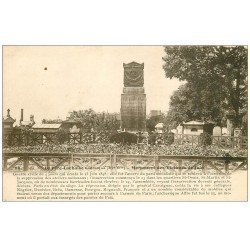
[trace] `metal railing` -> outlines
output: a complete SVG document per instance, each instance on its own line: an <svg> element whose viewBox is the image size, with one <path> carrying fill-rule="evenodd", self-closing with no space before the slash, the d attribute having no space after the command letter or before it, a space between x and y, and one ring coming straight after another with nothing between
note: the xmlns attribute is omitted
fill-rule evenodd
<svg viewBox="0 0 250 250"><path fill-rule="evenodd" d="M211 136L211 144L219 147L226 148L236 148L234 147L243 148L247 148L248 142L248 138L244 136L237 137L229 136ZM175 144L188 144L194 146L200 145L201 143L201 137L200 135L180 134L175 134L174 136L174 140Z"/></svg>

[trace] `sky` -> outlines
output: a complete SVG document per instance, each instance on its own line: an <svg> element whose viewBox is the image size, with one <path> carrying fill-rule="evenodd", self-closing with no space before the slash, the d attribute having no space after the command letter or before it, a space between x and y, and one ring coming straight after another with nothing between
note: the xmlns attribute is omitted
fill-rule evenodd
<svg viewBox="0 0 250 250"><path fill-rule="evenodd" d="M162 68L163 63L164 49L162 46L3 46L3 115L9 107L11 116L18 121L20 120L20 109L24 108L24 120L29 120L30 114L33 114L37 123L44 119L54 119L58 118L65 119L70 111L92 108L98 112L106 111L111 112L120 112L121 96L123 85L123 63L128 63L134 61L140 63L144 63L144 84L147 101L147 115L152 109L168 110L170 98L174 91L177 90L181 83L176 79L167 79Z"/></svg>

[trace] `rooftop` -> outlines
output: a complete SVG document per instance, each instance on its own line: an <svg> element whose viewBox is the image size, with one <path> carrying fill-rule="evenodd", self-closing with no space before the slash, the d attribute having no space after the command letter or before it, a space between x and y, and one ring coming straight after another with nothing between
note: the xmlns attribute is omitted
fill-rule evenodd
<svg viewBox="0 0 250 250"><path fill-rule="evenodd" d="M6 116L4 117L3 118L3 122L9 122L14 123L16 120L11 117Z"/></svg>
<svg viewBox="0 0 250 250"><path fill-rule="evenodd" d="M22 121L21 120L20 125L24 126L28 126L33 124L32 123L31 121Z"/></svg>
<svg viewBox="0 0 250 250"><path fill-rule="evenodd" d="M57 129L62 125L60 124L36 124L31 128L40 129Z"/></svg>
<svg viewBox="0 0 250 250"><path fill-rule="evenodd" d="M204 125L205 123L204 122L194 121L190 121L185 123L184 121L183 124L184 125Z"/></svg>
<svg viewBox="0 0 250 250"><path fill-rule="evenodd" d="M8 109L7 112L7 116L4 116L3 118L3 122L8 122L6 123L10 122L8 123L14 123L16 120L11 117L10 114L10 109Z"/></svg>

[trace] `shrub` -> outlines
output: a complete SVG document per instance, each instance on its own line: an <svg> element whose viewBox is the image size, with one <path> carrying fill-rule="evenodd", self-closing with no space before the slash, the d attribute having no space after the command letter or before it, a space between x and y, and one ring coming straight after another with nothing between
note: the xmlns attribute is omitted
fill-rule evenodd
<svg viewBox="0 0 250 250"><path fill-rule="evenodd" d="M126 132L123 132L115 134L110 137L110 141L111 143L115 143L128 144L137 143L137 135L136 135L132 133Z"/></svg>
<svg viewBox="0 0 250 250"><path fill-rule="evenodd" d="M205 133L201 133L200 136L200 144L204 146L211 145L212 143L212 135L208 133L204 132Z"/></svg>
<svg viewBox="0 0 250 250"><path fill-rule="evenodd" d="M165 144L170 145L174 143L174 133L170 132L168 134L167 132L164 136L164 140Z"/></svg>

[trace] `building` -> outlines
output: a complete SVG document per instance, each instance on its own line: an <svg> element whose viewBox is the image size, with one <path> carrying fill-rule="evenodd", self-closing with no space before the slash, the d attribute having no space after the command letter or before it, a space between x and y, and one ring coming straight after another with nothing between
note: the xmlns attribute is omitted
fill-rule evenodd
<svg viewBox="0 0 250 250"><path fill-rule="evenodd" d="M196 135L201 135L199 134L203 133L204 129L204 125L205 123L203 122L195 121L192 121L188 122L185 123L184 121L182 124L183 128L183 134Z"/></svg>
<svg viewBox="0 0 250 250"><path fill-rule="evenodd" d="M25 110L21 109L21 116L20 121L19 128L31 128L35 123L34 119L34 115L30 115L30 120L24 120L24 111Z"/></svg>
<svg viewBox="0 0 250 250"><path fill-rule="evenodd" d="M135 62L132 62L127 64L123 63L124 71L124 83L123 92L121 95L121 127L123 131L134 132L142 131L146 131L146 96L144 88L144 63L140 64Z"/></svg>
<svg viewBox="0 0 250 250"><path fill-rule="evenodd" d="M7 116L5 117L3 117L3 130L4 134L7 134L12 132L13 130L13 124L14 124L16 120L14 119L10 116L10 109L8 109L7 112Z"/></svg>
<svg viewBox="0 0 250 250"><path fill-rule="evenodd" d="M58 132L58 131L61 126L61 124L44 124L40 123L42 124L34 124L32 128L33 132L36 133L54 133Z"/></svg>
<svg viewBox="0 0 250 250"><path fill-rule="evenodd" d="M213 132L214 124L212 121L208 122L192 121L188 121L190 122L184 122L178 126L177 127L176 129L172 129L171 132L177 134L194 135L199 135L202 133L208 133L212 135L213 135Z"/></svg>

